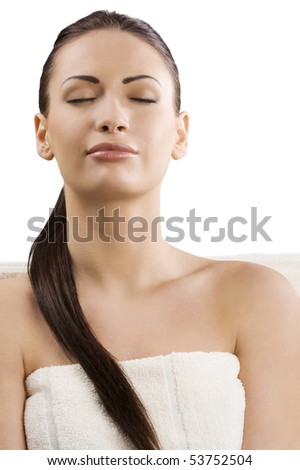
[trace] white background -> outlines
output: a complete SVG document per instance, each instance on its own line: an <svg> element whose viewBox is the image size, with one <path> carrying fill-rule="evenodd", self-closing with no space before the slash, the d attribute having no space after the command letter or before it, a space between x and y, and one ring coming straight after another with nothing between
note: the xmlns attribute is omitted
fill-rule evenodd
<svg viewBox="0 0 300 470"><path fill-rule="evenodd" d="M180 71L182 87L182 109L189 111L191 122L189 153L183 160L171 163L162 191L162 215L166 218L176 215L186 218L190 210L195 208L197 216L205 217L216 216L219 220L219 227L225 226L231 217L240 216L249 220L248 226L236 225L236 235L248 234L247 240L239 244L226 239L219 243L211 243L210 237L218 233L217 225L210 234L203 232L203 225L199 223L196 233L202 236L202 242L191 242L186 227L186 239L178 247L200 256L246 253L299 252L300 229L299 214L299 167L300 145L299 141L300 117L300 6L298 1L237 0L177 1L103 0L46 2L13 0L0 6L1 22L1 132L0 187L1 213L0 224L0 261L22 261L27 259L30 244L25 238L36 235L27 228L28 219L35 216L48 217L50 208L54 206L63 183L55 161L48 162L38 157L35 147L33 116L38 110L37 97L41 69L58 33L63 27L95 10L108 9L139 17L150 23L160 33L171 49ZM259 221L268 214L273 218L264 226L272 241L267 243L259 234L256 242L250 239L250 207L257 207Z"/></svg>

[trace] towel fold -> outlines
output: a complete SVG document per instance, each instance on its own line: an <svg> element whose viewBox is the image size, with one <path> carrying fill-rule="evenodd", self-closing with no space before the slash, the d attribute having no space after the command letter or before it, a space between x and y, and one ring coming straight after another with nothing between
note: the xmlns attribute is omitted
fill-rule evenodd
<svg viewBox="0 0 300 470"><path fill-rule="evenodd" d="M217 352L176 352L163 356L158 356L119 362L145 406L158 435L163 449L211 449L240 449L242 444L245 403L244 387L238 377L240 366L238 358L231 353ZM27 397L24 416L25 429L28 449L47 449L78 450L91 449L98 450L134 449L133 444L124 437L107 413L99 400L92 383L78 363L73 365L52 366L38 369L27 377L26 382Z"/></svg>

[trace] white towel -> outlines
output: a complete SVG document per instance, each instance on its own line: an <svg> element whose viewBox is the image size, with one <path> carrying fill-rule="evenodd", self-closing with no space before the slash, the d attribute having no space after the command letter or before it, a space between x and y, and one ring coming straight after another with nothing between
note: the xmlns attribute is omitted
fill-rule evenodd
<svg viewBox="0 0 300 470"><path fill-rule="evenodd" d="M158 356L119 362L145 406L155 428L163 449L236 449L241 449L243 432L245 403L245 393L241 382L238 377L240 366L238 358L231 353L217 352L174 352L165 356ZM52 366L39 369L30 374L26 380L27 396L24 419L28 449L58 449L67 450L100 449L134 449L133 445L121 433L107 414L96 393L93 385L79 364Z"/></svg>

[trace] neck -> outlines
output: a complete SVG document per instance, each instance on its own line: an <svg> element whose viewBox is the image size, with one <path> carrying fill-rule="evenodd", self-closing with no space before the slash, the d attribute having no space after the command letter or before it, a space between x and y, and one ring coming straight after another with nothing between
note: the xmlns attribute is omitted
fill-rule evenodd
<svg viewBox="0 0 300 470"><path fill-rule="evenodd" d="M160 223L160 201L158 189L137 198L109 201L104 203L77 197L65 188L66 209L68 224L68 246L77 280L82 283L95 284L100 285L108 293L113 295L130 293L150 286L171 278L176 270L175 249L162 238Z"/></svg>

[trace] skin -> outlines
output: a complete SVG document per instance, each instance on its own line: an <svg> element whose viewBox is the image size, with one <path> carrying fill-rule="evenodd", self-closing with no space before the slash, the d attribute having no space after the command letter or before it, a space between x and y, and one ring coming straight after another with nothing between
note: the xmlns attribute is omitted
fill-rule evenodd
<svg viewBox="0 0 300 470"><path fill-rule="evenodd" d="M152 242L149 236L139 244L128 239L125 223L120 230L126 241L106 243L97 237L97 223L93 222L94 237L90 243L78 243L73 237L73 216L78 216L80 228L84 234L86 216L97 216L99 207L105 207L105 215L110 215L117 206L127 219L138 214L150 222L159 214L160 185L170 160L184 157L187 148L188 118L186 113L175 115L172 78L159 53L145 42L125 32L97 31L71 41L62 48L57 57L56 66L49 86L50 108L48 116L36 115L35 120L38 153L46 160L56 160L64 179L70 240L69 249L74 262L79 299L87 318L102 344L119 360L167 354L173 351L226 351L238 355L241 367L240 376L246 392L246 407L243 449L300 449L300 300L285 278L275 271L251 263L215 261L200 258L181 251L165 242L159 228L157 242ZM0 281L0 319L2 327L0 341L0 449L26 449L23 421L25 397L24 379L39 367L73 363L72 358L67 357L43 320L32 292L27 275ZM112 142L130 145L139 152L133 159L119 162L95 162L87 156L87 150L100 142ZM96 76L101 84L94 84L79 80L64 80L77 74ZM147 74L159 81L144 79L127 84L121 83L125 77ZM156 103L140 103L131 99L138 98L155 99ZM93 98L93 100L77 104L67 102L79 98ZM104 232L112 236L112 229L108 223Z"/></svg>

